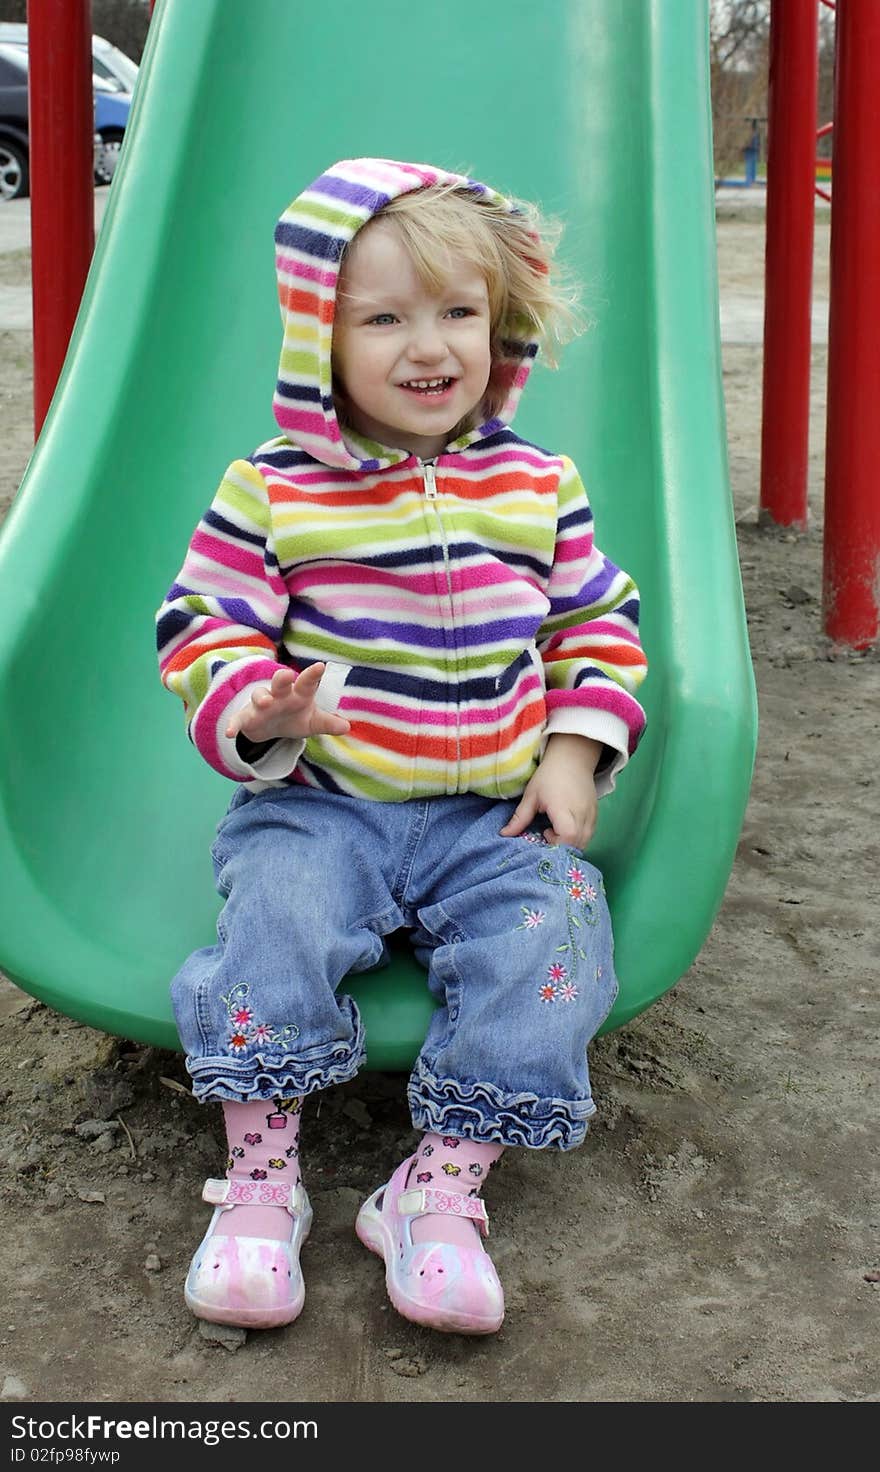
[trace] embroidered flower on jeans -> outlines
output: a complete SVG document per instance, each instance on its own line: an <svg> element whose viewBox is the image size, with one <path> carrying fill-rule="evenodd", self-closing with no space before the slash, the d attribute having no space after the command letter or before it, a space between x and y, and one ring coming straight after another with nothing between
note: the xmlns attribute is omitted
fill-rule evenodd
<svg viewBox="0 0 880 1472"><path fill-rule="evenodd" d="M238 983L222 1000L225 1005L232 1030L226 1050L237 1055L256 1045L290 1045L299 1035L299 1029L294 1023L278 1029L265 1022L255 1023L253 1010L248 1001L250 986L246 983Z"/></svg>
<svg viewBox="0 0 880 1472"><path fill-rule="evenodd" d="M286 1160L279 1158L268 1159L268 1166L273 1169L278 1170L283 1170L287 1168Z"/></svg>
<svg viewBox="0 0 880 1472"><path fill-rule="evenodd" d="M549 982L544 984L539 988L539 992L542 1002L549 1003L555 1002L557 995L557 988L553 983Z"/></svg>
<svg viewBox="0 0 880 1472"><path fill-rule="evenodd" d="M553 963L548 968L548 978L554 982L561 982L567 977L567 970L565 966L560 963Z"/></svg>
<svg viewBox="0 0 880 1472"><path fill-rule="evenodd" d="M472 1162L468 1168L470 1173L475 1176L480 1176L483 1172L482 1166L476 1162Z"/></svg>
<svg viewBox="0 0 880 1472"><path fill-rule="evenodd" d="M267 1171L255 1168L250 1173L250 1178L256 1181L267 1180Z"/></svg>
<svg viewBox="0 0 880 1472"><path fill-rule="evenodd" d="M454 1149L458 1148L461 1142L457 1137L444 1136L440 1139L443 1146L450 1149Z"/></svg>
<svg viewBox="0 0 880 1472"><path fill-rule="evenodd" d="M429 1171L424 1171L426 1172L417 1173L416 1180L420 1183L427 1183L433 1179L433 1174Z"/></svg>
<svg viewBox="0 0 880 1472"><path fill-rule="evenodd" d="M596 888L588 882L585 872L576 865L571 865L567 872L567 878L570 882L570 886L576 886L578 891L575 895L574 888L570 887L569 892L575 898L579 899L583 898L591 902L595 900L597 896Z"/></svg>
<svg viewBox="0 0 880 1472"><path fill-rule="evenodd" d="M441 1168L444 1173L450 1176L458 1176L461 1172L461 1167L450 1162L445 1162Z"/></svg>
<svg viewBox="0 0 880 1472"><path fill-rule="evenodd" d="M559 995L562 1001L567 1002L573 1002L579 994L577 986L570 982L565 982L559 989Z"/></svg>
<svg viewBox="0 0 880 1472"><path fill-rule="evenodd" d="M246 1133L243 1138L245 1144L252 1146L259 1145L262 1141L262 1135L259 1133Z"/></svg>
<svg viewBox="0 0 880 1472"><path fill-rule="evenodd" d="M521 908L524 918L523 922L515 928L520 929L534 930L543 923L546 917L546 912L522 906Z"/></svg>
<svg viewBox="0 0 880 1472"><path fill-rule="evenodd" d="M556 859L542 858L537 865L538 877L545 883L562 889L565 905L568 939L556 947L556 952L567 956L568 965L565 974L570 983L577 977L579 961L586 961L590 959L584 944L585 928L598 925L600 916L591 903L597 898L597 889L585 879L586 868L581 866L580 854L569 849L565 854L567 861L564 876L560 878ZM552 1002L557 998L541 991L542 1000ZM551 968L548 973L552 980L559 979ZM600 878L599 888L605 890Z"/></svg>

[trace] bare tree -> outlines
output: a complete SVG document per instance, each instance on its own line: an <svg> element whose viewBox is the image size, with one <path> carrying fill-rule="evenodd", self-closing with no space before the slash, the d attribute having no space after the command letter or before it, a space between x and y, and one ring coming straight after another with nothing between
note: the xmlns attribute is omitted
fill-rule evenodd
<svg viewBox="0 0 880 1472"><path fill-rule="evenodd" d="M820 127L832 121L834 100L835 15L823 5L819 13L818 96L817 108L818 122ZM833 135L829 134L818 140L817 147L817 157L828 158L832 157Z"/></svg>
<svg viewBox="0 0 880 1472"><path fill-rule="evenodd" d="M764 142L763 126L767 112L767 84L770 14L769 0L710 0L710 68L715 164L716 174L742 174L745 148Z"/></svg>
<svg viewBox="0 0 880 1472"><path fill-rule="evenodd" d="M140 62L146 39L149 22L149 0L92 0L92 31L105 37L135 61Z"/></svg>
<svg viewBox="0 0 880 1472"><path fill-rule="evenodd" d="M728 71L742 68L753 69L765 49L769 34L770 12L769 0L710 0L710 51L712 66L720 71Z"/></svg>

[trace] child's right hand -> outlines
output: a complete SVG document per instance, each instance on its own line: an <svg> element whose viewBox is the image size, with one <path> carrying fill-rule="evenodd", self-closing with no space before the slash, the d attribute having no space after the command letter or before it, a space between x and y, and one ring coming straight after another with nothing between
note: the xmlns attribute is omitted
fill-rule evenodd
<svg viewBox="0 0 880 1472"><path fill-rule="evenodd" d="M281 669L274 674L270 685L257 689L248 703L231 718L226 729L226 737L232 739L239 733L256 742L285 738L300 739L322 734L343 735L350 731L350 723L341 716L321 710L315 703L315 694L325 668L324 662L316 662L298 675L293 670Z"/></svg>

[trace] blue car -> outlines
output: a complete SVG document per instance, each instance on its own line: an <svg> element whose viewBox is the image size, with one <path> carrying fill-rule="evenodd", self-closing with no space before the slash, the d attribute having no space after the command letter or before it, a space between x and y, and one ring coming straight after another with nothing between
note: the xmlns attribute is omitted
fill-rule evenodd
<svg viewBox="0 0 880 1472"><path fill-rule="evenodd" d="M25 196L29 191L29 171L27 105L27 25L3 22L0 26L0 199ZM93 92L95 104L95 183L109 183L115 168L129 115L138 69L134 62L101 37L93 35Z"/></svg>
<svg viewBox="0 0 880 1472"><path fill-rule="evenodd" d="M127 124L132 102L131 94L107 87L96 73L93 77L93 88L95 107L95 128L98 141L96 154L95 177L96 183L109 183L113 175Z"/></svg>

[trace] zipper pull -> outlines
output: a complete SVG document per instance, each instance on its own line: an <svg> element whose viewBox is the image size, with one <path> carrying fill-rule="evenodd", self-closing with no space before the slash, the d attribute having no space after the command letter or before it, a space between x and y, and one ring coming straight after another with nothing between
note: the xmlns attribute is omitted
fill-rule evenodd
<svg viewBox="0 0 880 1472"><path fill-rule="evenodd" d="M422 466L424 477L425 494L428 499L434 500L437 496L436 471L435 466L432 462L424 462Z"/></svg>

